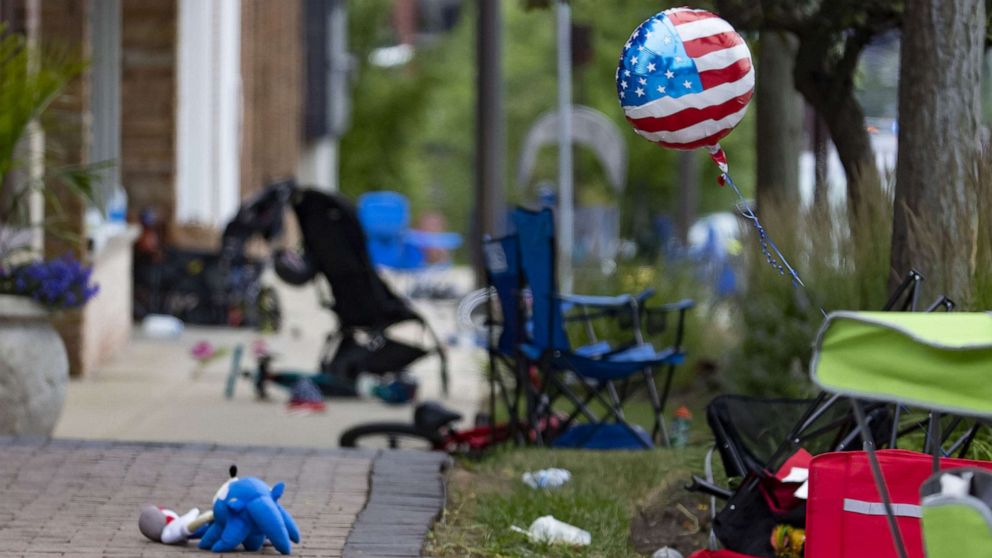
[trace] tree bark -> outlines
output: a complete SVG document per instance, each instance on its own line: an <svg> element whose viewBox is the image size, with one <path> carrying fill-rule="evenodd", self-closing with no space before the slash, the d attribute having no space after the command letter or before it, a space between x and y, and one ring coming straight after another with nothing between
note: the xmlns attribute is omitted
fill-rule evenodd
<svg viewBox="0 0 992 558"><path fill-rule="evenodd" d="M928 286L959 300L970 298L977 248L978 202L977 168L981 139L980 89L986 17L984 0L907 0L904 14L899 97L899 149L897 166L890 281L895 281L909 266L917 266L928 278Z"/></svg>
<svg viewBox="0 0 992 558"><path fill-rule="evenodd" d="M864 200L873 198L868 193L869 189L880 188L881 182L869 136L864 123L864 113L854 94L854 73L860 54L870 37L864 34L854 34L847 39L842 57L832 61L827 54L835 41L829 35L816 38L808 36L800 44L796 59L795 76L796 87L822 118L829 132L845 173L848 210L852 232L855 238L859 238L858 225L866 219L865 213L871 209L864 206Z"/></svg>
<svg viewBox="0 0 992 558"><path fill-rule="evenodd" d="M802 97L795 89L793 75L798 40L793 36L784 32L764 31L761 35L758 57L756 85L757 147L757 181L756 196L759 210L770 208L788 211L795 210L799 204L799 160L802 141L804 103Z"/></svg>
<svg viewBox="0 0 992 558"><path fill-rule="evenodd" d="M828 181L829 157L829 135L822 118L817 112L813 111L813 117L814 190L813 203L816 207L825 206L828 201L829 186Z"/></svg>
<svg viewBox="0 0 992 558"><path fill-rule="evenodd" d="M688 246L689 231L695 219L698 206L699 192L699 168L697 155L696 151L679 151L677 171L679 189L678 200L678 209L677 222L678 236L682 246Z"/></svg>

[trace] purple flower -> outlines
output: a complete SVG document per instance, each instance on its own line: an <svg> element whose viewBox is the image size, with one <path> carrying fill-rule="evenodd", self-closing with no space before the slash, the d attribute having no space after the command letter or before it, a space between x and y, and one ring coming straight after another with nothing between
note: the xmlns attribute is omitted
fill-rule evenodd
<svg viewBox="0 0 992 558"><path fill-rule="evenodd" d="M28 296L54 310L75 308L83 305L98 293L98 286L89 283L93 269L84 266L70 255L60 258L44 261L38 261L0 272L0 292Z"/></svg>
<svg viewBox="0 0 992 558"><path fill-rule="evenodd" d="M215 349L209 341L201 341L196 343L191 350L191 356L195 359L201 361L206 361L215 355Z"/></svg>

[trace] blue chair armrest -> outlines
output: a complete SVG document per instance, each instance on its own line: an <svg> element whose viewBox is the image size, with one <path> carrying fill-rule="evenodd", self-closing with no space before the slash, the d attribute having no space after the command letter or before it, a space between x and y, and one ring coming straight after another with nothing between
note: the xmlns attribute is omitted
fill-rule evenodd
<svg viewBox="0 0 992 558"><path fill-rule="evenodd" d="M428 249L433 249L452 250L461 246L463 241L461 235L451 232L439 232L423 231L414 229L410 229L405 232L405 241L410 244L419 248Z"/></svg>
<svg viewBox="0 0 992 558"><path fill-rule="evenodd" d="M617 308L627 306L634 304L641 305L655 293L654 289L648 288L635 295L625 294L611 296L568 294L562 294L558 295L559 300L572 305L605 308Z"/></svg>
<svg viewBox="0 0 992 558"><path fill-rule="evenodd" d="M663 304L648 308L653 311L658 311L671 312L691 309L697 304L693 299L683 299L676 302Z"/></svg>

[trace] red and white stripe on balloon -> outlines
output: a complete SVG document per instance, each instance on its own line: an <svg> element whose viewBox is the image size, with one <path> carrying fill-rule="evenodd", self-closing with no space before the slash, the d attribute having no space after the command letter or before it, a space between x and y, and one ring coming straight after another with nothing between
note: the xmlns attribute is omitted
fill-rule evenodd
<svg viewBox="0 0 992 558"><path fill-rule="evenodd" d="M641 24L632 34L622 50L616 76L617 93L626 117L638 134L664 147L686 150L707 146L715 157L718 142L736 126L744 116L753 93L754 77L750 52L744 40L726 21L707 11L676 7L656 14Z"/></svg>

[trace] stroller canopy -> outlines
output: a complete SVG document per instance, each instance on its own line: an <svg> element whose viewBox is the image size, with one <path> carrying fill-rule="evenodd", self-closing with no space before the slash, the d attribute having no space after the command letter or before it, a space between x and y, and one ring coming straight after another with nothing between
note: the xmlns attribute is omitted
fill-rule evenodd
<svg viewBox="0 0 992 558"><path fill-rule="evenodd" d="M366 246L366 238L358 219L356 210L349 201L338 195L312 190L301 190L293 197L293 206L302 231L306 252L315 267L329 280L334 297L334 310L340 319L343 327L359 327L384 328L399 322L409 320L422 321L421 317L416 313L386 285L376 272L370 260Z"/></svg>
<svg viewBox="0 0 992 558"><path fill-rule="evenodd" d="M829 315L817 337L811 369L812 380L826 390L865 399L902 403L961 415L992 416L992 315L985 313L922 313L836 312Z"/></svg>

